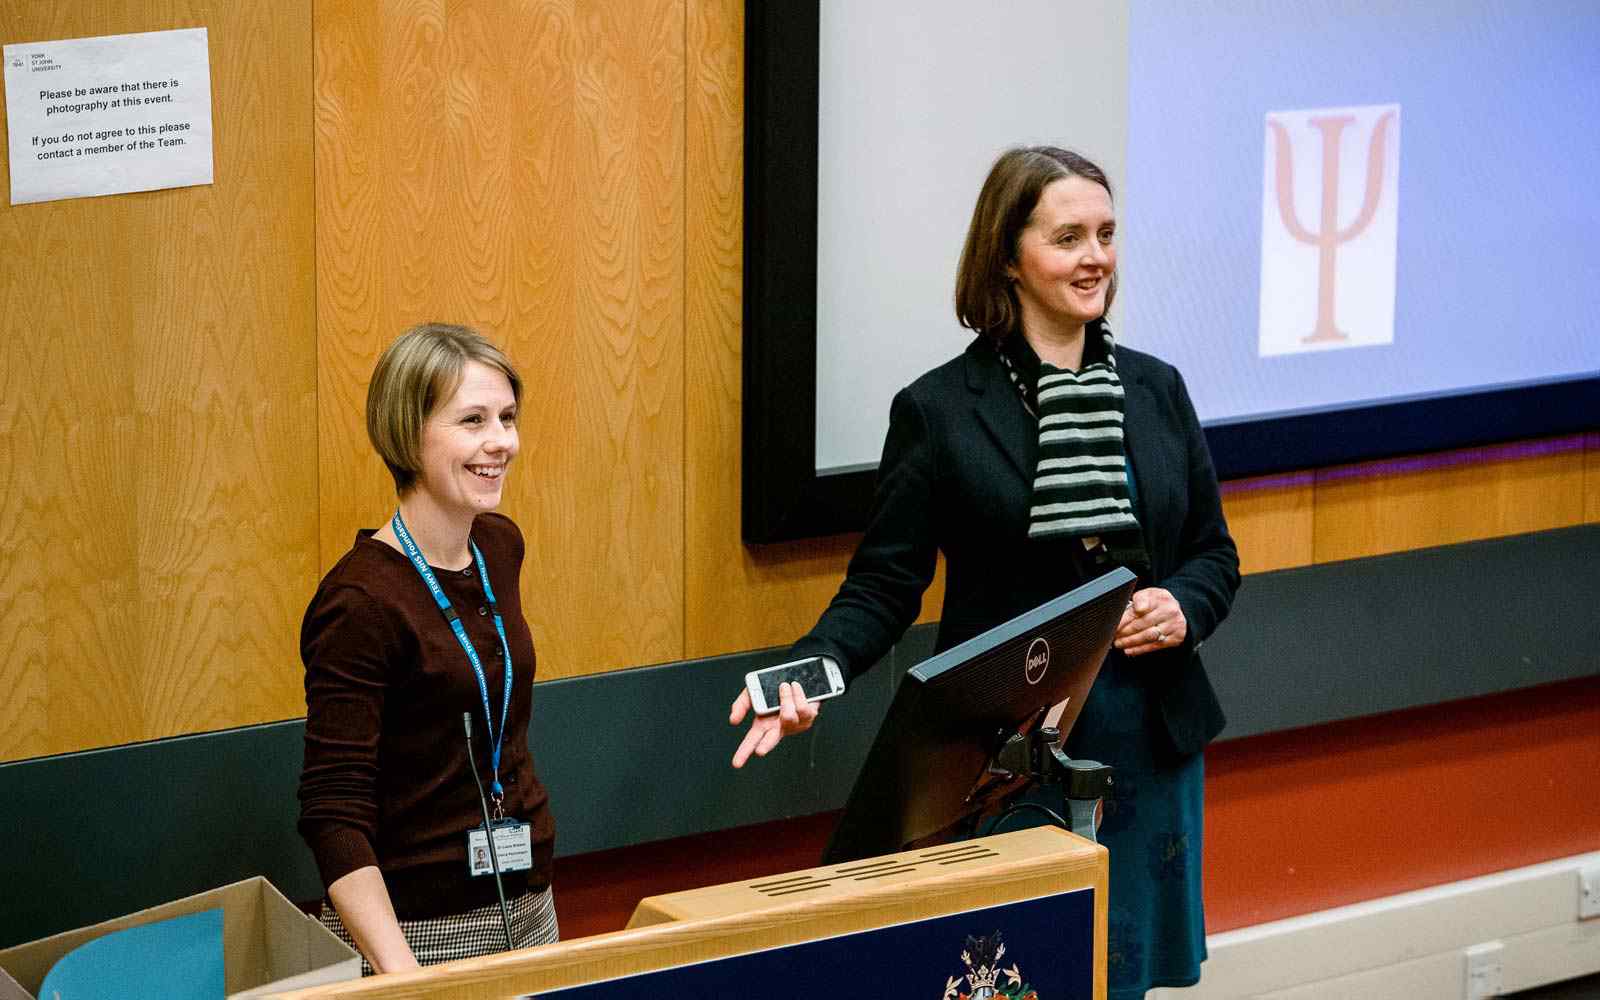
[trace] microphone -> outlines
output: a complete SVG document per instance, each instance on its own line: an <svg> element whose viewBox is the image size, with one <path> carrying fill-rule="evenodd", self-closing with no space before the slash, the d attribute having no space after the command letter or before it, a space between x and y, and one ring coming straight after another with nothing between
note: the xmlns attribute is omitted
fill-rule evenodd
<svg viewBox="0 0 1600 1000"><path fill-rule="evenodd" d="M515 946L511 931L509 913L505 896L492 825L482 784L476 766L472 744L472 725L470 712L463 712L463 719L467 756L477 791L487 836L491 866L497 890L507 950L513 950Z"/></svg>

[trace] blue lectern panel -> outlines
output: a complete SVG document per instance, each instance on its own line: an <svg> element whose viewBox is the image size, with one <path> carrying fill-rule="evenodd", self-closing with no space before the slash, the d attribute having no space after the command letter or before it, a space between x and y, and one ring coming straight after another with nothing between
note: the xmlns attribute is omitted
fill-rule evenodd
<svg viewBox="0 0 1600 1000"><path fill-rule="evenodd" d="M760 996L774 1000L843 996L954 1000L979 996L1007 1000L1090 1000L1093 988L1094 889L1079 890L621 978L531 995L560 1000L593 1000L645 996Z"/></svg>

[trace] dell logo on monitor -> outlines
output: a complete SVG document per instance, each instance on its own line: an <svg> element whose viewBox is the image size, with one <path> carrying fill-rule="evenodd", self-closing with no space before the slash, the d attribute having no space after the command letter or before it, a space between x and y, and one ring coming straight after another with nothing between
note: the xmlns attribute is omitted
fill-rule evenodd
<svg viewBox="0 0 1600 1000"><path fill-rule="evenodd" d="M1025 659L1025 676L1029 684L1037 684L1042 680L1048 670L1050 657L1050 648L1048 643L1043 637L1035 638L1028 648Z"/></svg>

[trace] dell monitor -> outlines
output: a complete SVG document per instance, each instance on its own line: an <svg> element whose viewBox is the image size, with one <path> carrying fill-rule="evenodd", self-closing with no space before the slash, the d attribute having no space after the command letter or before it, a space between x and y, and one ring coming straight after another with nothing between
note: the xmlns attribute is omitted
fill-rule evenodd
<svg viewBox="0 0 1600 1000"><path fill-rule="evenodd" d="M1121 567L919 664L904 676L854 785L841 820L824 855L824 864L836 864L897 851L947 832L1025 783L1025 777L994 776L988 765L1006 741L1038 720L1051 705L1067 703L1057 725L1063 734L1069 732L1107 654L1137 581L1133 572Z"/></svg>

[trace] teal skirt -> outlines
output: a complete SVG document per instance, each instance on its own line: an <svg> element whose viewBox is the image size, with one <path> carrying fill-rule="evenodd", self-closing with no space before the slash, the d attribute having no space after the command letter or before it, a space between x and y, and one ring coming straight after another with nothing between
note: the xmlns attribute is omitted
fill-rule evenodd
<svg viewBox="0 0 1600 1000"><path fill-rule="evenodd" d="M1107 660L1067 741L1067 751L1071 757L1094 759L1114 767L1112 791L1106 800L1098 839L1109 850L1108 1000L1137 1000L1150 988L1190 986L1197 982L1206 952L1201 877L1204 766L1202 754L1180 759L1156 753L1163 724L1145 689L1135 679L1145 664L1114 653ZM1031 792L1025 797L1067 814L1059 789ZM1004 821L1001 832L1039 824L1030 810Z"/></svg>

